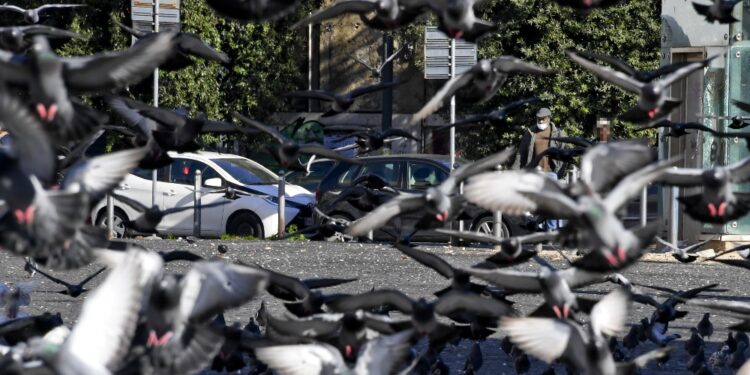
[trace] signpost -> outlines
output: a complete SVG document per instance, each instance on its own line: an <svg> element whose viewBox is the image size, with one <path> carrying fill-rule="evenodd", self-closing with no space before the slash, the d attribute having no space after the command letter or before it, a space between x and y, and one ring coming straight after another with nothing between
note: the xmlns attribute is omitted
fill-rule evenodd
<svg viewBox="0 0 750 375"><path fill-rule="evenodd" d="M438 79L452 79L468 70L477 63L477 45L463 40L457 40L449 37L440 31L434 26L428 26L425 30L425 80ZM455 142L455 127L450 127L450 143L449 147L450 159L450 166L451 170L455 169L455 159L456 155ZM450 123L456 122L456 100L454 95L450 100ZM463 220L459 224L459 230L463 230Z"/></svg>
<svg viewBox="0 0 750 375"><path fill-rule="evenodd" d="M146 33L164 31L178 31L181 29L180 6L180 0L131 0L131 18L133 22L133 28L137 31ZM159 107L159 71L157 67L154 72L153 85L153 107ZM152 170L152 206L157 206L157 169ZM135 43L135 37L132 42Z"/></svg>
<svg viewBox="0 0 750 375"><path fill-rule="evenodd" d="M450 38L439 30L434 26L428 26L425 30L425 79L429 80L436 79L451 79L465 72L477 63L477 45L463 40L457 40ZM450 128L450 150L451 170L455 165L455 128ZM450 119L451 123L455 122L456 108L455 96L451 98L450 111Z"/></svg>

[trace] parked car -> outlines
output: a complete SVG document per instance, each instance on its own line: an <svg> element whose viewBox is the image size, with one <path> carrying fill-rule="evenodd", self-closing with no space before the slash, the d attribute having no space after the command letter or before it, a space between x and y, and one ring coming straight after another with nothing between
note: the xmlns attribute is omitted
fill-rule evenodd
<svg viewBox="0 0 750 375"><path fill-rule="evenodd" d="M330 159L315 159L310 166L310 173L295 171L288 174L285 180L289 183L301 186L310 191L315 191L322 180L335 164L335 161Z"/></svg>
<svg viewBox="0 0 750 375"><path fill-rule="evenodd" d="M450 160L447 155L398 155L365 157L357 159L364 163L360 165L338 162L322 180L316 192L317 203L320 210L330 216L351 221L366 215L347 202L341 202L330 208L329 203L333 202L345 187L358 177L369 174L376 174L399 191L417 193L442 183L450 174ZM465 211L464 229L492 234L494 230L494 213L469 205ZM514 236L529 232L521 227L526 222L526 218L503 216L503 237ZM448 236L430 231L423 231L412 237L415 241L448 241ZM401 216L402 227L406 230L410 230L421 216L417 214L407 214ZM390 240L393 238L383 231L376 231L373 238L377 240ZM454 228L458 229L458 223L453 223ZM456 160L461 165L466 161Z"/></svg>
<svg viewBox="0 0 750 375"><path fill-rule="evenodd" d="M161 209L186 206L192 207L194 203L194 187L196 171L200 169L202 177L202 204L229 202L224 205L203 209L201 213L201 236L212 237L228 234L261 238L269 237L278 233L278 176L252 160L236 155L207 152L170 154L174 161L171 165L157 170L156 203ZM287 184L285 192L286 202L285 216L286 224L296 223L307 225L312 224L312 210L315 200L312 192L293 184ZM148 207L152 206L152 170L136 169L127 177L115 192L139 202ZM184 235L193 235L193 209L165 216L157 229L161 234ZM127 234L122 223L141 214L133 208L114 199L115 229L119 237ZM92 217L97 225L104 225L106 218L106 202L103 201L93 208ZM239 195L238 199L230 200L216 190L227 188L254 195Z"/></svg>

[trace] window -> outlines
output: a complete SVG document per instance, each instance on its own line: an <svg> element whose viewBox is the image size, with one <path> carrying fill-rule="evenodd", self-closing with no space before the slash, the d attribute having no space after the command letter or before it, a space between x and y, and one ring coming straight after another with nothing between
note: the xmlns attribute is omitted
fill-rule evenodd
<svg viewBox="0 0 750 375"><path fill-rule="evenodd" d="M140 178L151 181L152 179L152 170L148 169L136 168L130 173ZM157 171L157 180L163 182L167 182L167 173L169 166L161 168Z"/></svg>
<svg viewBox="0 0 750 375"><path fill-rule="evenodd" d="M434 165L420 162L408 162L409 170L408 189L413 189L422 190L439 185L449 177L446 172Z"/></svg>
<svg viewBox="0 0 750 375"><path fill-rule="evenodd" d="M400 179L401 175L400 170L400 163L397 161L375 161L368 163L362 167L357 177L370 174L379 176L387 183L391 186L398 188L400 185Z"/></svg>
<svg viewBox="0 0 750 375"><path fill-rule="evenodd" d="M213 169L204 163L198 161L186 159L175 159L171 166L171 182L179 184L192 185L195 183L195 172L200 169L203 182L204 181L213 178L220 178L219 174Z"/></svg>
<svg viewBox="0 0 750 375"><path fill-rule="evenodd" d="M275 184L279 181L277 176L267 171L250 160L239 158L229 158L227 159L212 159L212 161L238 181L243 184L251 185L264 184Z"/></svg>

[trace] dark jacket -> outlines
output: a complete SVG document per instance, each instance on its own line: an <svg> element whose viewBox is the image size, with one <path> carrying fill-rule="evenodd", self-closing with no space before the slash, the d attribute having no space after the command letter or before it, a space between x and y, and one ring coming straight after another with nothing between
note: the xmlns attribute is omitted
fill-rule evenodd
<svg viewBox="0 0 750 375"><path fill-rule="evenodd" d="M534 145L536 137L536 133L541 132L534 126L526 129L519 145L517 154L513 165L513 169L520 169L526 166L534 157ZM551 138L567 137L565 133L562 129L557 128L554 123L550 123L551 129ZM563 163L550 159L549 162L552 169L555 173L560 174ZM566 146L558 141L550 140L549 147L556 148L562 148Z"/></svg>

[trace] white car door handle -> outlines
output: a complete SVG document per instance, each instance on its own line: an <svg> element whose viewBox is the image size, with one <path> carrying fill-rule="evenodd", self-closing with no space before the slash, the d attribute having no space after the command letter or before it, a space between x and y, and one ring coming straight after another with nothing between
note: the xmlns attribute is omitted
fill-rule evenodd
<svg viewBox="0 0 750 375"><path fill-rule="evenodd" d="M177 193L173 190L168 190L170 191L164 192L164 195L169 196L175 196L176 194Z"/></svg>

